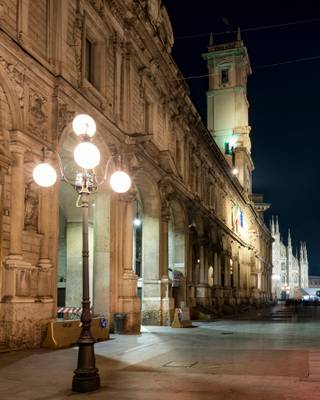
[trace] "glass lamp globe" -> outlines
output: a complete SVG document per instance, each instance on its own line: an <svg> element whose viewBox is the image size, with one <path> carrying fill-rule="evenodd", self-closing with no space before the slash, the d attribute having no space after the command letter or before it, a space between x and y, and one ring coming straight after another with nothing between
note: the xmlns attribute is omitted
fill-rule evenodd
<svg viewBox="0 0 320 400"><path fill-rule="evenodd" d="M57 174L55 170L50 164L46 163L41 163L36 166L33 171L33 178L34 180L39 186L44 187L49 187L54 185L57 179Z"/></svg>
<svg viewBox="0 0 320 400"><path fill-rule="evenodd" d="M111 176L110 181L110 185L113 190L118 193L124 193L128 191L130 189L131 185L131 180L128 174L122 171L115 171Z"/></svg>
<svg viewBox="0 0 320 400"><path fill-rule="evenodd" d="M86 135L90 137L94 136L94 135L96 131L96 124L93 118L88 115L84 114L78 114L73 120L72 126L74 131L77 136L84 135Z"/></svg>
<svg viewBox="0 0 320 400"><path fill-rule="evenodd" d="M93 143L89 142L83 142L79 144L75 147L74 154L74 158L77 164L81 167L85 169L90 169L94 168L99 164L100 160L100 152L99 150Z"/></svg>
<svg viewBox="0 0 320 400"><path fill-rule="evenodd" d="M133 223L135 227L140 227L142 223L141 219L137 217L135 218L134 219Z"/></svg>

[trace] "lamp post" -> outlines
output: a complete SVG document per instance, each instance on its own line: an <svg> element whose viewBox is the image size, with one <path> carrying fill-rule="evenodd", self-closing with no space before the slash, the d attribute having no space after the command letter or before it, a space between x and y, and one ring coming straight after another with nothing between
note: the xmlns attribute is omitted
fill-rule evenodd
<svg viewBox="0 0 320 400"><path fill-rule="evenodd" d="M96 125L94 120L89 115L81 114L75 117L72 124L74 132L81 140L74 150L74 160L81 169L76 175L75 179L68 178L65 173L58 153L58 157L62 180L71 185L78 192L78 198L76 206L82 209L82 266L83 282L82 305L81 321L82 325L81 333L78 342L78 363L74 375L72 385L73 391L80 392L87 392L95 390L100 387L100 379L98 371L95 365L94 343L96 342L91 333L91 316L89 292L89 260L88 237L88 220L89 196L97 191L99 186L106 181L111 158L107 162L103 179L99 182L94 169L100 164L100 151L91 141L96 131ZM35 182L43 187L49 187L56 183L57 174L54 168L45 161L34 168L33 175ZM113 190L118 193L125 193L131 188L131 180L128 174L123 171L118 170L111 175L110 181L110 185Z"/></svg>

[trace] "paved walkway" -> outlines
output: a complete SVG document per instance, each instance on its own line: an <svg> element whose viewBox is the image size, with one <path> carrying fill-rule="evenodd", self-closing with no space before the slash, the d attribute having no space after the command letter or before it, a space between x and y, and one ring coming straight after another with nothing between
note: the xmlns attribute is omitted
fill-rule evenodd
<svg viewBox="0 0 320 400"><path fill-rule="evenodd" d="M70 391L72 372L75 367L77 356L77 348L56 351L38 350L0 354L0 400L108 399L119 400L234 400L279 400L311 400L320 398L320 320L317 310L310 314L308 310L303 310L297 315L291 310L278 308L271 314L260 313L255 316L245 317L235 320L230 319L207 323L193 323L198 327L187 329L173 329L165 327L151 327L143 328L143 333L138 336L113 335L111 341L96 344L97 365L100 371L102 386L100 390L87 394L78 394Z"/></svg>

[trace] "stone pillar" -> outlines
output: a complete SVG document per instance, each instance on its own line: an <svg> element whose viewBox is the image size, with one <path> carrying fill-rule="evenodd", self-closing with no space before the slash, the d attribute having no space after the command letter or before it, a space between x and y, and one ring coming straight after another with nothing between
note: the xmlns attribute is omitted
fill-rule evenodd
<svg viewBox="0 0 320 400"><path fill-rule="evenodd" d="M120 251L122 256L120 259L119 277L119 311L124 312L127 314L125 330L129 332L140 332L140 300L137 295L137 277L132 267L133 247L133 201L135 197L135 193L129 192L118 197L118 216L118 229L120 229L119 235L122 240L118 241L118 251Z"/></svg>
<svg viewBox="0 0 320 400"><path fill-rule="evenodd" d="M196 295L197 299L202 303L200 304L206 305L207 302L208 304L208 286L206 282L206 249L205 245L206 241L205 239L201 239L199 242L199 261L200 259L199 268L199 280L196 287Z"/></svg>
<svg viewBox="0 0 320 400"><path fill-rule="evenodd" d="M200 261L199 281L200 284L204 284L205 282L205 247L203 243L201 243L199 249L200 249L199 253Z"/></svg>
<svg viewBox="0 0 320 400"><path fill-rule="evenodd" d="M224 265L225 283L225 287L230 288L230 257L227 255L225 255L224 258Z"/></svg>
<svg viewBox="0 0 320 400"><path fill-rule="evenodd" d="M162 213L160 221L160 252L159 257L160 265L161 287L161 312L160 325L170 325L173 318L174 306L174 300L172 296L172 283L169 278L168 273L168 264L169 254L168 243L169 239L168 235L170 215L169 210L165 209Z"/></svg>
<svg viewBox="0 0 320 400"><path fill-rule="evenodd" d="M160 260L160 272L161 278L168 278L168 230L170 215L167 213L163 213L161 217L160 224L160 252L159 256Z"/></svg>
<svg viewBox="0 0 320 400"><path fill-rule="evenodd" d="M121 77L123 57L123 44L117 34L115 34L113 40L114 64L114 84L113 88L114 92L114 115L115 119L119 124L121 117Z"/></svg>
<svg viewBox="0 0 320 400"><path fill-rule="evenodd" d="M40 259L38 265L38 297L44 302L52 302L53 298L51 290L52 286L51 284L52 276L52 264L49 258L50 227L50 210L52 194L52 188L40 188L40 216L39 220L40 224L40 233L42 234L40 252Z"/></svg>
<svg viewBox="0 0 320 400"><path fill-rule="evenodd" d="M220 274L219 261L218 255L215 251L214 255L214 259L213 268L214 268L213 283L214 287L222 285L221 284L220 278Z"/></svg>
<svg viewBox="0 0 320 400"><path fill-rule="evenodd" d="M5 261L4 292L4 301L9 302L33 302L34 300L31 294L31 284L32 272L30 268L30 264L24 261L22 252L24 221L24 198L25 194L24 179L24 158L25 148L23 144L17 141L10 146L13 162L11 166L11 196L10 219L10 245L9 254Z"/></svg>
<svg viewBox="0 0 320 400"><path fill-rule="evenodd" d="M11 167L11 204L10 227L10 250L9 257L12 259L18 259L22 260L22 235L24 227L24 197L25 193L24 180L24 157L25 147L19 144L11 145L11 150L13 158L13 163Z"/></svg>
<svg viewBox="0 0 320 400"><path fill-rule="evenodd" d="M29 18L29 1L27 0L22 0L18 1L18 38L19 42L25 45L29 44L28 36Z"/></svg>

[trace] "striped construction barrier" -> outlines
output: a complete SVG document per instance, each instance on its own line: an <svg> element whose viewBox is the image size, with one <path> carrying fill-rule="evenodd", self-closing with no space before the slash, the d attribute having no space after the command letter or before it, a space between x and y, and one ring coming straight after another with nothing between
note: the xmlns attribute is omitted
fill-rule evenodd
<svg viewBox="0 0 320 400"><path fill-rule="evenodd" d="M65 306L63 307L58 307L57 310L57 314L76 314L80 315L82 311L82 307L75 307Z"/></svg>

